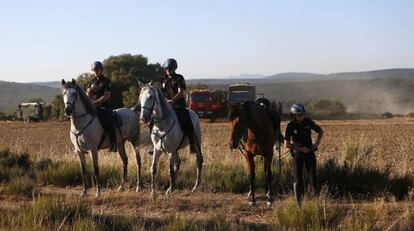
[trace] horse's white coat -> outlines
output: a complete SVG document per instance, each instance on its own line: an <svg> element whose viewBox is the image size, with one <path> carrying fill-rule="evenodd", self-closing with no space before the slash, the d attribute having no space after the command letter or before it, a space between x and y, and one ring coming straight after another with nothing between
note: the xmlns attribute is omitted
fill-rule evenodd
<svg viewBox="0 0 414 231"><path fill-rule="evenodd" d="M66 83L63 79L62 82L63 87L62 94L65 106L65 113L70 114L71 122L70 138L75 150L79 157L84 183L84 190L82 194L86 193L85 180L86 169L85 166L85 154L90 152L93 162L95 183L97 188L96 196L99 196L99 191L98 178L99 174L97 149L109 148L110 144L108 136L105 139L100 147L101 140L104 135L104 130L99 121L97 114L92 111L89 111L88 108L93 108L92 104L87 98L88 102L82 102L81 95L86 96L84 92L79 88L73 80L71 83ZM140 137L139 116L133 110L125 108L116 109L117 115L121 118L123 123L120 129L115 129L118 152L123 162L124 170L124 175L119 190L123 190L123 186L127 176L127 157L124 146L125 141L129 141L133 145L137 164L138 179L137 180L137 190L139 190L140 184L140 167L139 141Z"/></svg>
<svg viewBox="0 0 414 231"><path fill-rule="evenodd" d="M142 86L140 94L141 114L141 121L145 123L149 123L151 119L155 120L151 135L151 139L154 146L153 162L151 167L152 173L152 195L155 196L154 192L155 184L155 176L160 155L163 152L167 153L170 161L170 186L166 193L167 197L170 195L175 186L176 175L179 168L180 162L178 154L178 150L187 146L188 144L188 138L183 136L184 134L179 125L177 117L171 104L167 103L159 88L150 85ZM200 149L201 145L201 135L198 115L194 112L190 110L190 115L193 125L196 138L197 146L196 156L197 160L197 177L193 190L194 192L201 181L201 175L203 159L202 154Z"/></svg>

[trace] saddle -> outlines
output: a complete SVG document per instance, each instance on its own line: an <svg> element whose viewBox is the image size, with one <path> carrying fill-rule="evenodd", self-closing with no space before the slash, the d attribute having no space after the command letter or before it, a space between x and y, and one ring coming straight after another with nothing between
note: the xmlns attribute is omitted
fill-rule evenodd
<svg viewBox="0 0 414 231"><path fill-rule="evenodd" d="M116 111L113 111L112 116L113 116L113 120L115 128L120 128L123 124L122 118L118 115Z"/></svg>
<svg viewBox="0 0 414 231"><path fill-rule="evenodd" d="M174 111L177 117L179 125L182 131L186 133L186 129L189 125L193 126L191 125L193 124L188 124L192 122L190 121L185 120L185 113L189 113L188 108L182 108L178 109L174 109Z"/></svg>
<svg viewBox="0 0 414 231"><path fill-rule="evenodd" d="M252 118L252 114L251 109L252 107L256 107L258 106L262 108L268 115L271 119L274 130L277 134L278 138L281 139L280 129L280 125L281 121L279 114L275 111L273 111L270 107L270 103L267 99L263 98L260 98L263 100L256 102L251 102L249 101L242 105L247 113L248 117Z"/></svg>

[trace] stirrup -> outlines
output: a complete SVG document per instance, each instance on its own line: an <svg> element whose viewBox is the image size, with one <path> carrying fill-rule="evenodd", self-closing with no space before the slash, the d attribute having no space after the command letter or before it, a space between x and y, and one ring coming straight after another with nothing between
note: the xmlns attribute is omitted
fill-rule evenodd
<svg viewBox="0 0 414 231"><path fill-rule="evenodd" d="M112 144L110 148L109 149L110 152L117 152L117 146L113 144Z"/></svg>
<svg viewBox="0 0 414 231"><path fill-rule="evenodd" d="M192 154L196 153L197 149L196 144L192 144L191 146L190 144L190 153L194 153Z"/></svg>

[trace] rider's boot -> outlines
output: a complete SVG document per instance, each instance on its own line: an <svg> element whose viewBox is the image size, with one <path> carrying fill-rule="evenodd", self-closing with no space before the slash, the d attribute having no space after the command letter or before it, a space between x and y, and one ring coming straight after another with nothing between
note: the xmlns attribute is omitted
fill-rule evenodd
<svg viewBox="0 0 414 231"><path fill-rule="evenodd" d="M195 140L194 133L190 134L188 134L189 141L190 147L190 153L196 153L197 149L196 143Z"/></svg>
<svg viewBox="0 0 414 231"><path fill-rule="evenodd" d="M112 152L117 152L116 138L115 133L113 126L111 126L108 130L108 132L110 140L111 145L109 151Z"/></svg>
<svg viewBox="0 0 414 231"><path fill-rule="evenodd" d="M298 208L302 207L301 206L301 192L302 194L300 187L297 183L294 183L294 194L295 202Z"/></svg>

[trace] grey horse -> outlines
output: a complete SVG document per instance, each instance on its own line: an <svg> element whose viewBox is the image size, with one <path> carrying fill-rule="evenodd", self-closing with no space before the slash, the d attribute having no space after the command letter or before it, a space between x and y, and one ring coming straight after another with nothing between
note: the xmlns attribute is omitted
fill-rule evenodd
<svg viewBox="0 0 414 231"><path fill-rule="evenodd" d="M175 183L180 164L178 150L187 146L188 144L188 138L182 131L178 122L177 117L172 106L167 102L159 88L150 84L144 85L140 83L141 91L140 90L141 122L148 123L152 120L155 122L151 134L151 139L154 146L153 157L151 168L151 193L154 199L155 197L155 176L157 171L157 167L160 155L164 152L168 155L169 161L169 165L170 185L166 192L167 197L171 195L175 187ZM194 192L200 184L201 179L203 159L201 151L201 134L200 130L199 119L196 113L190 110L191 121L192 121L194 128L197 146L196 154L197 176L195 184L192 190Z"/></svg>
<svg viewBox="0 0 414 231"><path fill-rule="evenodd" d="M86 194L86 179L85 154L90 153L92 157L93 167L94 172L93 179L96 186L96 198L100 193L99 183L98 150L110 148L110 144L108 136L104 136L104 130L100 123L94 106L81 88L76 84L75 80L68 82L62 79L62 94L65 106L64 111L66 115L70 117L71 122L70 137L75 150L79 158L83 183L83 189L82 196ZM128 158L126 154L124 145L126 141L130 142L134 149L136 159L137 175L137 182L136 191L139 191L142 186L140 181L141 171L141 159L139 151L140 137L139 114L128 108L122 108L114 110L123 122L119 129L115 128L117 149L123 164L123 176L118 191L124 190L124 184L127 180L127 172Z"/></svg>

